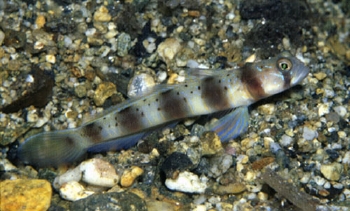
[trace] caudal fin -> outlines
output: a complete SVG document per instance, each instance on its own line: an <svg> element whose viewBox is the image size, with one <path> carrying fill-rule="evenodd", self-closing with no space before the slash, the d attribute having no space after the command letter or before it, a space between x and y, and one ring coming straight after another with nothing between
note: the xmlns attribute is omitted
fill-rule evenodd
<svg viewBox="0 0 350 211"><path fill-rule="evenodd" d="M86 153L87 148L91 145L88 140L84 138L78 133L74 130L70 130L47 132L38 134L30 137L19 147L18 152L18 156L20 160L24 163L42 167L47 166L57 166L61 164L70 163L75 161L81 157Z"/></svg>

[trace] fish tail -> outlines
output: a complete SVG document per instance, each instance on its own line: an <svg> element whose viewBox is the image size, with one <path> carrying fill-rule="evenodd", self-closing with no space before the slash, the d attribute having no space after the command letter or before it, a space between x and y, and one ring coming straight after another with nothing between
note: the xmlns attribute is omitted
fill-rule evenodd
<svg viewBox="0 0 350 211"><path fill-rule="evenodd" d="M81 136L75 129L69 130L57 131L41 133L30 137L21 145L18 150L18 156L20 160L27 164L43 167L44 166L57 166L61 164L73 162L82 157L86 152L88 147L92 145L90 140Z"/></svg>

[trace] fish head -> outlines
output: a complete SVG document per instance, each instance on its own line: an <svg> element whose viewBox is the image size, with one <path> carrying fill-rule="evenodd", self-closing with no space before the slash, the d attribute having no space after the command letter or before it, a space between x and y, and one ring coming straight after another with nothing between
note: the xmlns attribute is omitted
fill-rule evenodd
<svg viewBox="0 0 350 211"><path fill-rule="evenodd" d="M255 100L261 99L284 91L298 84L307 76L309 72L309 68L305 64L295 57L288 52L283 52L275 57L265 60L253 63L246 64L242 72L242 80L245 84L249 92Z"/></svg>

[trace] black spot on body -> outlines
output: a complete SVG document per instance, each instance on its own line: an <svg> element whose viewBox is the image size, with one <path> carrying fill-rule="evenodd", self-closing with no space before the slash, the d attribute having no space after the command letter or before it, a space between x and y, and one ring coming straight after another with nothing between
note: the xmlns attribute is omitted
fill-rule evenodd
<svg viewBox="0 0 350 211"><path fill-rule="evenodd" d="M209 78L205 78L202 82L202 97L208 106L214 107L215 109L219 110L223 110L229 108L229 100L228 100L223 87L218 83L216 81L214 77L207 77Z"/></svg>
<svg viewBox="0 0 350 211"><path fill-rule="evenodd" d="M170 121L171 120L175 119L184 118L188 114L187 109L187 103L184 102L183 97L180 96L182 95L177 95L177 93L173 90L169 90L161 94L160 103L159 102L160 108L164 111L164 115L168 117Z"/></svg>

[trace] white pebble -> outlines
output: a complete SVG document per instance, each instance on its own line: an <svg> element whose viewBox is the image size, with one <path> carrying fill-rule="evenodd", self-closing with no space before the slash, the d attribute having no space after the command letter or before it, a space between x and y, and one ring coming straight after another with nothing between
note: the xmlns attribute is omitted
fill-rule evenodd
<svg viewBox="0 0 350 211"><path fill-rule="evenodd" d="M69 182L76 181L77 182L81 180L82 174L79 167L76 168L72 169L71 169L66 172L63 174L59 176L58 176L54 179L53 186L57 189L58 189L64 184Z"/></svg>
<svg viewBox="0 0 350 211"><path fill-rule="evenodd" d="M131 97L139 97L144 95L150 92L151 90L151 86L152 88L155 84L153 77L150 75L145 73L141 73L143 74L135 75L130 81L128 87L128 96Z"/></svg>
<svg viewBox="0 0 350 211"><path fill-rule="evenodd" d="M166 179L165 184L170 190L174 190L183 192L192 193L204 193L206 188L207 188L207 181L208 179L204 176L200 178L196 175L191 172L184 171L186 172L181 172L176 179Z"/></svg>
<svg viewBox="0 0 350 211"><path fill-rule="evenodd" d="M25 81L29 83L33 83L34 81L34 77L30 74L28 74L26 80Z"/></svg>
<svg viewBox="0 0 350 211"><path fill-rule="evenodd" d="M316 176L313 178L316 184L320 186L323 186L325 184L326 180L323 178L319 176Z"/></svg>
<svg viewBox="0 0 350 211"><path fill-rule="evenodd" d="M320 104L318 107L318 115L321 116L322 116L329 113L329 105L327 104Z"/></svg>
<svg viewBox="0 0 350 211"><path fill-rule="evenodd" d="M343 106L337 106L333 108L336 113L342 117L344 117L346 115L347 111L345 107Z"/></svg>
<svg viewBox="0 0 350 211"><path fill-rule="evenodd" d="M54 64L56 61L56 57L53 55L46 55L46 57L45 57L47 62Z"/></svg>
<svg viewBox="0 0 350 211"><path fill-rule="evenodd" d="M158 74L158 80L160 83L166 80L167 76L167 73L164 71L159 71Z"/></svg>
<svg viewBox="0 0 350 211"><path fill-rule="evenodd" d="M305 126L303 129L303 138L306 140L310 140L308 141L312 140L318 136L318 135L317 131L313 130L308 127Z"/></svg>
<svg viewBox="0 0 350 211"><path fill-rule="evenodd" d="M0 30L0 46L1 46L5 38L5 36L4 32Z"/></svg>
<svg viewBox="0 0 350 211"><path fill-rule="evenodd" d="M346 152L342 160L342 161L344 164L348 164L349 166L350 162L350 151L349 151L347 152Z"/></svg>
<svg viewBox="0 0 350 211"><path fill-rule="evenodd" d="M80 169L82 173L82 180L87 183L93 185L105 187L112 187L117 184L119 180L119 176L117 175L113 166L109 163L103 160L95 158L88 160L80 164Z"/></svg>
<svg viewBox="0 0 350 211"><path fill-rule="evenodd" d="M66 183L60 188L59 193L60 191L60 196L65 199L70 201L74 201L85 198L94 193L93 191L87 191L82 185L75 181L71 181L67 183Z"/></svg>
<svg viewBox="0 0 350 211"><path fill-rule="evenodd" d="M96 33L96 28L90 28L86 30L85 34L87 37L92 36Z"/></svg>
<svg viewBox="0 0 350 211"><path fill-rule="evenodd" d="M285 134L284 135L283 134L279 143L284 147L288 146L293 142L293 138Z"/></svg>
<svg viewBox="0 0 350 211"><path fill-rule="evenodd" d="M64 44L66 48L70 47L72 44L72 39L70 37L66 36L64 38Z"/></svg>

